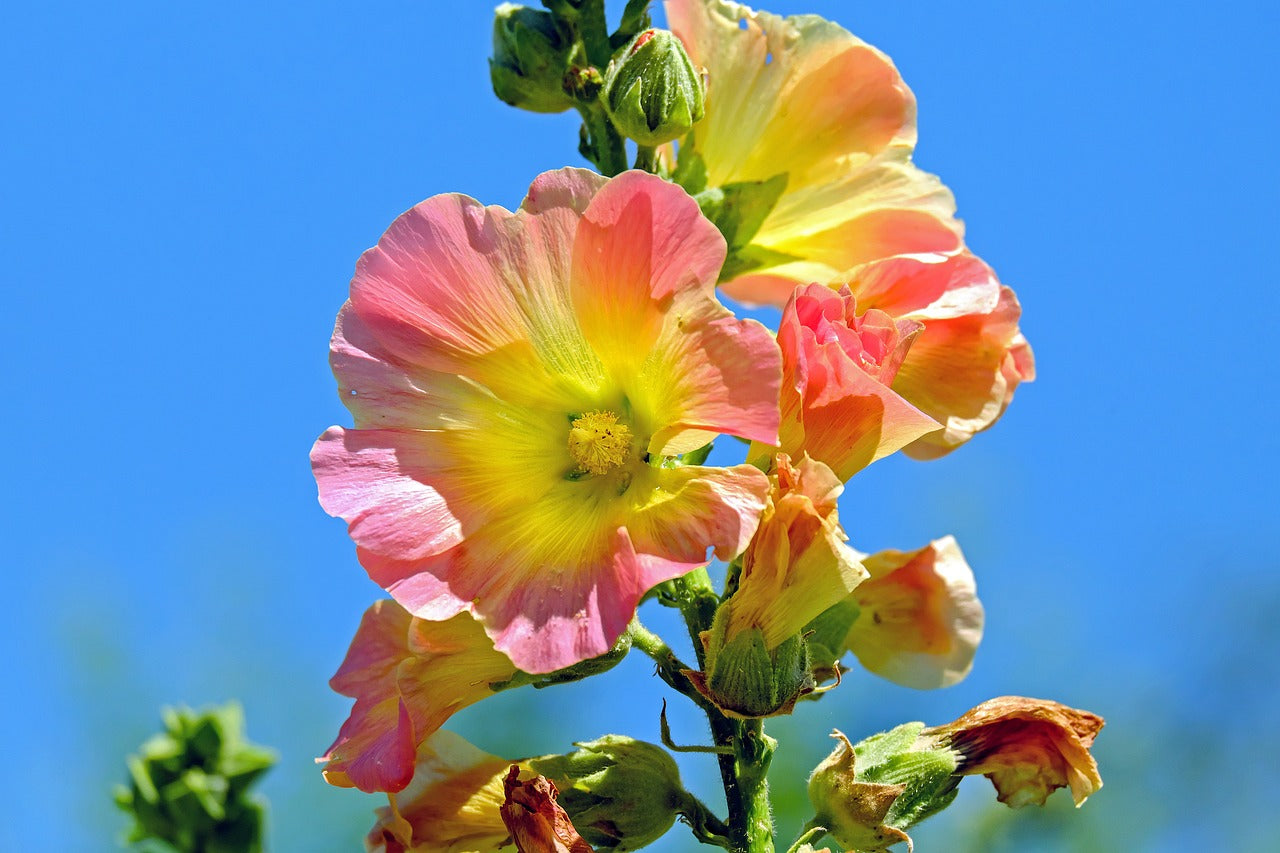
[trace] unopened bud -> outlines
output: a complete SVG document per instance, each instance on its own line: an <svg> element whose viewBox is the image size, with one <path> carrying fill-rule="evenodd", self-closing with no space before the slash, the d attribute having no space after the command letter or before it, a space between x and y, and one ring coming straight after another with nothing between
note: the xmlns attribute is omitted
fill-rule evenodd
<svg viewBox="0 0 1280 853"><path fill-rule="evenodd" d="M788 637L775 648L768 649L762 629L750 627L733 632L730 626L733 620L734 599L730 598L718 610L710 632L703 634L706 647L706 672L685 672L695 688L729 717L754 718L791 713L797 700L815 688L805 640L798 634Z"/></svg>
<svg viewBox="0 0 1280 853"><path fill-rule="evenodd" d="M607 735L594 741L579 744L576 752L533 759L529 762L536 771L555 781L561 792L560 800L584 839L600 850L631 851L652 843L670 829L678 813L691 796L682 787L677 766L669 754L658 746L624 736Z"/></svg>
<svg viewBox="0 0 1280 853"><path fill-rule="evenodd" d="M553 15L548 12L504 2L495 12L493 39L493 55L490 60L491 81L495 94L508 104L535 112L550 113L562 112L574 105L573 97L565 91L565 77L568 70L572 44L559 29Z"/></svg>
<svg viewBox="0 0 1280 853"><path fill-rule="evenodd" d="M667 30L649 29L641 33L617 54L609 66L605 79L602 100L618 131L642 145L657 146L678 138L688 132L703 116L705 92L701 76L692 63L679 39Z"/></svg>

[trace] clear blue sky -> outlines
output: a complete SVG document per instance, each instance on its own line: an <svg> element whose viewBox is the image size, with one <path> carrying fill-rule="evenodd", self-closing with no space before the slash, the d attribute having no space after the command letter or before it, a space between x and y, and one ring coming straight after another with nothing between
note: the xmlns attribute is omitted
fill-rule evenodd
<svg viewBox="0 0 1280 853"><path fill-rule="evenodd" d="M245 701L251 736L283 753L270 782L276 851L356 850L374 803L355 793L325 790L309 760L326 747L348 707L325 686L375 588L357 565L343 525L319 510L306 453L323 428L347 421L326 363L327 340L356 258L403 209L436 192L459 191L512 207L538 171L577 162L575 120L517 112L488 92L489 3L67 3L50 1L9 7L0 39L3 290L6 460L2 728L7 734L0 849L110 850L123 823L108 805L108 790L166 702ZM1276 404L1275 316L1280 80L1274 58L1278 16L1274 3L859 3L777 0L768 9L833 17L892 56L920 101L919 163L954 189L971 245L1018 291L1040 371L995 429L938 463L887 460L855 478L841 507L846 528L859 548L912 547L954 532L976 571L989 622L973 676L942 693L913 693L859 674L780 731L779 785L799 788L832 725L860 735L910 718L942 723L993 694L1053 696L1110 718L1097 747L1108 787L1077 816L1111 831L1093 850L1178 850L1222 842L1220 825L1258 834L1263 794L1237 794L1222 780L1270 778L1254 740L1277 697ZM460 717L457 728L491 751L542 753L612 730L655 740L659 684L640 660L598 685L505 695ZM917 834L925 853L985 818L986 782L968 785L958 810ZM715 787L708 763L683 761L690 784ZM700 738L694 716L679 711L678 736ZM1203 783L1214 787L1198 810L1184 807ZM527 702L549 724L529 732ZM680 828L660 850L687 849Z"/></svg>

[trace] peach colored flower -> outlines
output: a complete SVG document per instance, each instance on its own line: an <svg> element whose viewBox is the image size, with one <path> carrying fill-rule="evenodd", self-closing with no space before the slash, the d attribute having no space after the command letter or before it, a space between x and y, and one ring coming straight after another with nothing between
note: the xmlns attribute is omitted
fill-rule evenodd
<svg viewBox="0 0 1280 853"><path fill-rule="evenodd" d="M783 356L779 445L782 451L798 458L803 452L829 466L841 480L846 480L865 466L938 429L940 424L902 398L891 386L921 327L915 320L896 320L875 308L859 315L857 302L847 289L838 293L820 284L796 288L782 314L777 340ZM760 442L751 448L753 458L772 457L772 450Z"/></svg>
<svg viewBox="0 0 1280 853"><path fill-rule="evenodd" d="M892 390L939 422L943 428L924 435L906 447L904 453L917 458L931 458L943 455L994 424L1008 406L1019 383L1035 379L1034 361L1030 346L1018 328L1020 306L1012 290L1001 285L991 268L966 251L950 255L930 254L887 259L857 267L837 280L853 292L862 311L880 310L900 321L914 321L922 326L892 381Z"/></svg>
<svg viewBox="0 0 1280 853"><path fill-rule="evenodd" d="M866 669L898 684L919 689L931 689L954 685L968 674L983 633L984 611L976 595L974 576L954 538L947 535L914 552L886 551L861 557L870 577L848 596L817 619L811 647L819 675L829 675L838 659L851 650Z"/></svg>
<svg viewBox="0 0 1280 853"><path fill-rule="evenodd" d="M956 251L962 243L951 193L933 176L919 170L909 160L916 141L916 101L888 57L832 22L810 15L784 18L727 0L666 0L667 18L695 64L707 69L705 116L681 142L680 158L699 157L710 187L786 176L785 190L752 239L744 257L756 265L726 284L727 293L745 301L783 305L797 284L835 281L842 272L862 263L904 253Z"/></svg>
<svg viewBox="0 0 1280 853"><path fill-rule="evenodd" d="M632 171L608 181L585 170L566 169L539 177L520 211L514 213L457 195L436 196L403 214L360 261L332 340L332 362L342 398L354 416L356 429L330 428L314 446L312 460L324 509L347 520L361 561L371 577L416 616L437 621L468 611L522 671L549 672L604 653L621 634L648 588L706 564L708 547L727 560L748 544L769 489L767 478L749 465L726 468L674 465L672 460L723 433L772 444L776 439L780 358L775 344L760 324L735 319L714 297L714 283L725 254L724 240L683 190L654 176Z"/></svg>
<svg viewBox="0 0 1280 853"><path fill-rule="evenodd" d="M1004 696L984 702L950 724L924 730L921 737L946 744L961 756L958 773L962 775L985 775L992 780L1001 802L1016 808L1032 803L1043 805L1048 795L1059 787L1069 787L1077 807L1103 786L1096 762L1089 750L1104 721L1100 716L1052 701L1013 696Z"/></svg>
<svg viewBox="0 0 1280 853"><path fill-rule="evenodd" d="M559 792L554 784L541 775L520 781L520 766L512 764L504 781L505 800L500 809L501 818L509 830L519 853L593 853L593 849L578 833L564 809L556 801Z"/></svg>
<svg viewBox="0 0 1280 853"><path fill-rule="evenodd" d="M399 791L413 778L416 749L457 711L493 693L492 685L509 680L517 671L509 659L495 650L480 625L465 613L439 623L415 618L393 601L382 600L371 606L363 618L344 661L330 683L334 690L357 701L325 757L324 777L330 784L370 791Z"/></svg>

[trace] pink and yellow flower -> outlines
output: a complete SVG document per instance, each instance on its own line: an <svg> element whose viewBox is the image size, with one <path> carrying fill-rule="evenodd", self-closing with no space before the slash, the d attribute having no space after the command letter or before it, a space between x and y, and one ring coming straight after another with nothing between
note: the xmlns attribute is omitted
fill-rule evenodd
<svg viewBox="0 0 1280 853"><path fill-rule="evenodd" d="M407 785L414 774L415 752L453 713L493 693L493 685L512 679L517 670L506 656L496 651L479 624L465 614L437 622L416 619L392 600L377 601L366 612L342 664L330 683L334 690L357 701L325 757L324 777L330 784L370 791L399 791Z"/></svg>
<svg viewBox="0 0 1280 853"><path fill-rule="evenodd" d="M583 170L566 169L539 177L520 211L511 212L457 195L434 196L401 216L361 259L334 333L331 362L356 429L331 428L318 441L311 455L323 507L346 521L369 575L415 616L438 621L468 612L481 622L497 648L525 672L549 672L606 652L626 627L640 597L652 586L706 564L708 547L728 559L747 547L769 489L768 478L752 467L671 466L670 461L723 433L771 444L777 440L780 355L764 327L734 318L714 297L714 284L726 252L724 240L683 190L649 174L627 173L609 181Z"/></svg>
<svg viewBox="0 0 1280 853"><path fill-rule="evenodd" d="M728 293L745 301L783 305L797 284L832 282L855 265L904 253L956 251L961 245L961 225L954 217L953 197L937 178L916 168L909 160L916 141L916 103L890 58L834 23L809 15L784 18L727 0L665 0L670 28L681 38L693 62L707 70L705 117L682 142L681 158L695 152L705 166L708 186L763 181L786 174L785 190L752 239L750 253L757 265L725 286Z"/></svg>
<svg viewBox="0 0 1280 853"><path fill-rule="evenodd" d="M838 293L820 284L796 288L783 312L777 340L783 355L783 380L780 399L781 417L779 440L782 451L797 458L803 453L828 465L842 482L872 462L938 429L939 424L892 389L892 384L922 325L912 320L895 320L883 311L872 309L859 315L856 300L846 288ZM773 449L757 443L750 452L754 458L772 458Z"/></svg>

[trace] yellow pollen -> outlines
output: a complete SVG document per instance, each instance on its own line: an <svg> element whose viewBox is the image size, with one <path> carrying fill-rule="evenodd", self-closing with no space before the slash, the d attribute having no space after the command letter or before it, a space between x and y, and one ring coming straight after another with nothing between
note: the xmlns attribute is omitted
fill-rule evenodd
<svg viewBox="0 0 1280 853"><path fill-rule="evenodd" d="M604 474L624 463L631 447L632 435L628 426L618 421L617 415L607 411L595 411L584 414L573 420L568 439L568 448L573 459L586 471L597 475Z"/></svg>

